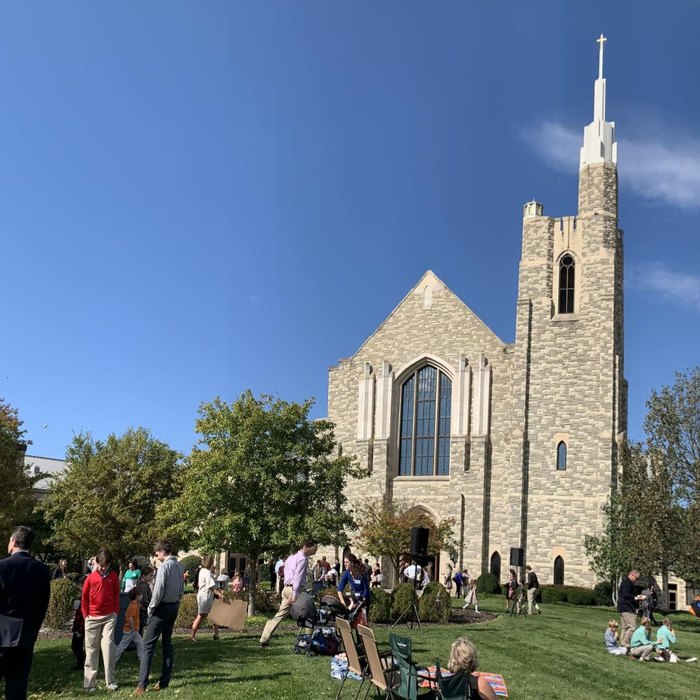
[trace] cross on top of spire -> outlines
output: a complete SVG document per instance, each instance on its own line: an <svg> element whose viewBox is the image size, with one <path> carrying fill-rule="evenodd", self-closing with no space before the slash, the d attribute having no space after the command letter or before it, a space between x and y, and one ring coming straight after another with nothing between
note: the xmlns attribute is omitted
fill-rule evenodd
<svg viewBox="0 0 700 700"><path fill-rule="evenodd" d="M601 33L600 37L596 41L600 44L599 55L599 74L598 78L601 79L603 78L603 63L604 43L608 39Z"/></svg>

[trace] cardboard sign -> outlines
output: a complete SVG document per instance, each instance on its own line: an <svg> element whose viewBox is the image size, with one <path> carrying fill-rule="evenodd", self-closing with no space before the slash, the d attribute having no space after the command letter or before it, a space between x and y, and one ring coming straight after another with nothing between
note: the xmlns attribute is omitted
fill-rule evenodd
<svg viewBox="0 0 700 700"><path fill-rule="evenodd" d="M217 626L238 630L242 630L245 625L247 610L247 601L239 600L226 601L215 597L209 617L210 621Z"/></svg>

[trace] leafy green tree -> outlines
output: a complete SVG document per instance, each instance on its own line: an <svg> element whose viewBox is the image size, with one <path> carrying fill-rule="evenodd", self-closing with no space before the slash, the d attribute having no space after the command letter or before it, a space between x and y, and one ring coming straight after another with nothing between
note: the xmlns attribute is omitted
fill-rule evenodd
<svg viewBox="0 0 700 700"><path fill-rule="evenodd" d="M72 555L93 556L102 546L111 549L116 559L123 565L130 556L150 553L155 541L160 535L155 517L157 504L178 496L179 453L153 437L147 429L130 427L121 437L111 433L105 441L94 440L90 434L83 433L76 435L66 451L67 469L55 479L43 504L46 519L53 531L52 541L57 548Z"/></svg>
<svg viewBox="0 0 700 700"><path fill-rule="evenodd" d="M664 600L668 599L668 576L678 559L678 546L682 524L682 514L672 496L672 478L663 454L644 445L623 443L620 449L620 463L621 475L618 488L612 492L603 509L605 525L602 533L584 537L584 547L594 573L611 583L615 602L621 577L634 568L645 578L661 573Z"/></svg>
<svg viewBox="0 0 700 700"><path fill-rule="evenodd" d="M674 384L653 392L647 404L648 411L644 424L649 450L658 455L658 460L662 460L670 482L668 488L670 498L677 510L676 521L671 525L669 534L676 538L674 572L695 585L700 585L700 377L700 366L686 374L677 372Z"/></svg>
<svg viewBox="0 0 700 700"><path fill-rule="evenodd" d="M697 504L700 499L700 366L687 374L677 373L675 383L671 386L665 386L659 392L653 391L647 405L648 411L644 423L644 427L649 447L658 450L665 455L668 466L672 474L674 494L679 501L688 505Z"/></svg>
<svg viewBox="0 0 700 700"><path fill-rule="evenodd" d="M234 550L245 554L252 565L263 555L296 549L304 538L313 537L323 544L343 545L347 541L345 530L353 524L352 514L345 506L344 487L346 480L361 473L351 458L333 455L335 451L333 424L325 420L310 420L308 414L314 402L296 403L265 395L257 397L247 390L231 405L219 398L200 406L195 428L201 437L188 459L182 474L183 493L178 499L164 506L160 515L162 522L170 522L170 531L189 540L191 545L202 551ZM254 614L256 582L250 586L249 614ZM257 579L257 567L251 566L252 579Z"/></svg>
<svg viewBox="0 0 700 700"><path fill-rule="evenodd" d="M8 540L13 528L21 522L27 522L34 506L32 487L39 477L30 477L24 467L24 456L28 442L25 438L25 433L17 410L0 397L0 535L3 543Z"/></svg>
<svg viewBox="0 0 700 700"><path fill-rule="evenodd" d="M406 501L397 499L388 503L383 500L369 501L358 506L358 534L354 541L361 549L377 557L386 556L391 562L395 572L398 576L401 556L410 552L411 529L415 527L429 528L428 553L436 555L443 551L451 551L455 549L454 532L454 518L445 518L438 525L427 512Z"/></svg>

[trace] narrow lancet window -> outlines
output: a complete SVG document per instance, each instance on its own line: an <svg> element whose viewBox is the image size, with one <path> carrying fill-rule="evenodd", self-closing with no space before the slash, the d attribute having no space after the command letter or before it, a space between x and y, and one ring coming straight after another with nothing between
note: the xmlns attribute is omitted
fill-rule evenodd
<svg viewBox="0 0 700 700"><path fill-rule="evenodd" d="M561 471L566 470L567 466L567 446L565 442L561 440L557 447L557 454L556 469Z"/></svg>
<svg viewBox="0 0 700 700"><path fill-rule="evenodd" d="M558 310L560 314L570 314L574 313L575 268L575 263L571 255L566 255L560 260L559 279L559 305Z"/></svg>
<svg viewBox="0 0 700 700"><path fill-rule="evenodd" d="M560 556L556 556L554 563L554 572L553 579L554 585L564 585L565 570L565 566L564 559Z"/></svg>

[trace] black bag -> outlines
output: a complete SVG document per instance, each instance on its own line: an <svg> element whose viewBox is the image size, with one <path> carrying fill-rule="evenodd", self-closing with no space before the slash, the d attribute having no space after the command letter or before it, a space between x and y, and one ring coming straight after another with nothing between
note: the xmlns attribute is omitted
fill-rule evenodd
<svg viewBox="0 0 700 700"><path fill-rule="evenodd" d="M0 648L10 648L18 646L23 626L23 619L16 618L0 614Z"/></svg>

